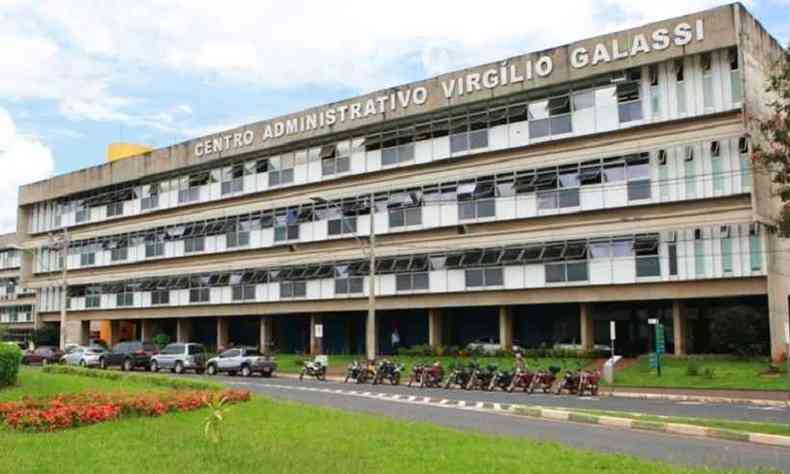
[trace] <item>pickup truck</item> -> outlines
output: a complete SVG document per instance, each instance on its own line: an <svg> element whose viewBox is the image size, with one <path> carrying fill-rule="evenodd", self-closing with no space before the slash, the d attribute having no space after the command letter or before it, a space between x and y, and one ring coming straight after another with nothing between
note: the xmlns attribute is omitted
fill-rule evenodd
<svg viewBox="0 0 790 474"><path fill-rule="evenodd" d="M255 373L258 373L265 377L271 377L276 369L276 364L273 357L262 355L257 348L251 347L239 347L224 351L217 356L208 360L206 364L206 373L209 375L215 375L222 372L226 373L231 376L239 373L243 376L247 377Z"/></svg>

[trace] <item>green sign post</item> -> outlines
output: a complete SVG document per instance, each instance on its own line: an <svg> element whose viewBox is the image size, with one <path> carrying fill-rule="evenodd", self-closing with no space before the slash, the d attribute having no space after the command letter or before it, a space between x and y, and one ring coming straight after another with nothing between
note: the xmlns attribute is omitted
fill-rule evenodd
<svg viewBox="0 0 790 474"><path fill-rule="evenodd" d="M665 335L664 326L659 322L655 324L655 345L654 352L650 356L650 367L656 369L659 377L661 376L661 357L665 352Z"/></svg>

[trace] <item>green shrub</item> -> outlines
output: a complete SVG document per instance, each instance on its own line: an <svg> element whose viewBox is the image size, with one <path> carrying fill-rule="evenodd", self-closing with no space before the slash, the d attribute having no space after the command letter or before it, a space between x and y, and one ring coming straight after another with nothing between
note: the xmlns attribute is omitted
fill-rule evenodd
<svg viewBox="0 0 790 474"><path fill-rule="evenodd" d="M164 348L166 346L171 342L170 338L167 334L163 333L161 333L154 336L151 342L152 342L160 348Z"/></svg>
<svg viewBox="0 0 790 474"><path fill-rule="evenodd" d="M0 388L16 384L22 357L22 353L18 346L14 344L9 344L0 342Z"/></svg>
<svg viewBox="0 0 790 474"><path fill-rule="evenodd" d="M687 363L686 376L699 376L701 369L700 363L697 359L689 358Z"/></svg>
<svg viewBox="0 0 790 474"><path fill-rule="evenodd" d="M713 368L707 367L709 368L705 368L702 372L702 377L709 380L713 379L715 374L715 369Z"/></svg>

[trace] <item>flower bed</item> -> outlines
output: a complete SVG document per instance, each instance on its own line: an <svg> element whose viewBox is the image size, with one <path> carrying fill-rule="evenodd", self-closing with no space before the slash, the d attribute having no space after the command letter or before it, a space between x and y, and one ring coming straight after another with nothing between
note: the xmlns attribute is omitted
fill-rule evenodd
<svg viewBox="0 0 790 474"><path fill-rule="evenodd" d="M51 398L35 400L27 399L16 402L0 403L0 419L7 426L13 429L26 431L47 432L110 421L125 417L142 416L155 417L171 412L182 412L195 410L204 407L211 397L226 398L228 403L235 403L250 400L250 393L246 391L232 390L215 391L205 390L191 390L160 393L133 394L124 392L106 393L89 392L77 394L61 395Z"/></svg>

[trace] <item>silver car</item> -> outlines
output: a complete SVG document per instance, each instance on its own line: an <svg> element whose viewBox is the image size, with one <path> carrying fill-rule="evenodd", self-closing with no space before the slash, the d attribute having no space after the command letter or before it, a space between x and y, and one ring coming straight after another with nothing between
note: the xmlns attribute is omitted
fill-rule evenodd
<svg viewBox="0 0 790 474"><path fill-rule="evenodd" d="M107 352L105 349L99 346L78 346L73 348L61 358L62 362L68 365L75 365L83 367L90 367L99 366L101 356Z"/></svg>
<svg viewBox="0 0 790 474"><path fill-rule="evenodd" d="M195 343L172 343L163 348L159 353L152 356L150 365L151 371L157 372L161 369L168 369L178 374L183 373L188 370L192 370L201 375L206 367L206 350L203 345Z"/></svg>

